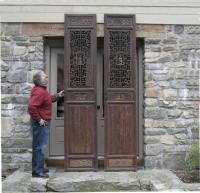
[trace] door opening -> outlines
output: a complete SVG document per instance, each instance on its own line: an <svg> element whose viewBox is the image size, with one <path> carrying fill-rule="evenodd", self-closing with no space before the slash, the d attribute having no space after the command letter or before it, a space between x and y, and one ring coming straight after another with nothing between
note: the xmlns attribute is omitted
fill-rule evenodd
<svg viewBox="0 0 200 193"><path fill-rule="evenodd" d="M97 71L96 69L97 80L96 87L97 85L97 139L97 150L98 164L98 168L104 168L104 156L105 142L104 135L105 137L104 118L104 84L104 37L97 37ZM49 142L49 146L48 151L46 157L48 157L47 164L53 166L64 166L64 115L63 117L64 110L64 106L62 101L53 105L53 109L52 120L52 125ZM50 81L49 90L51 93L55 93L61 89L64 79L64 73L63 69L64 65L64 59L63 52L64 54L63 42L64 42L63 38L57 39L55 38L48 41L46 40L47 45L45 50L46 54L46 64L48 64L46 67L46 72L48 73ZM142 68L143 62L143 47L144 43L142 39L137 39L137 53L138 63L139 85L140 89L139 90L140 94L139 101L140 110L139 117L139 124L138 143L139 145L138 148L139 155L142 159L143 155L143 143L142 120L143 115L142 110L142 98L143 94L141 89L143 88Z"/></svg>
<svg viewBox="0 0 200 193"><path fill-rule="evenodd" d="M97 144L98 160L102 165L101 160L104 160L104 142L105 144L104 135L104 39L102 38L97 38L97 131L98 129L97 134L98 146Z"/></svg>

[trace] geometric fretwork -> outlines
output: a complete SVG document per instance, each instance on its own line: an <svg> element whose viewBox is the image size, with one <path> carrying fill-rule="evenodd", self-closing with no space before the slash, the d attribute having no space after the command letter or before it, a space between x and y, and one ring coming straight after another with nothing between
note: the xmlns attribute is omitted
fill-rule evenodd
<svg viewBox="0 0 200 193"><path fill-rule="evenodd" d="M70 87L75 88L88 87L92 84L88 77L90 77L89 74L88 70L90 69L91 57L91 31L83 31L77 30L79 31L70 31Z"/></svg>
<svg viewBox="0 0 200 193"><path fill-rule="evenodd" d="M129 88L131 84L131 70L130 65L131 67L130 38L130 31L109 31L109 41L110 41L109 45L110 51L109 55L110 65L110 74L109 72L110 78L110 88Z"/></svg>

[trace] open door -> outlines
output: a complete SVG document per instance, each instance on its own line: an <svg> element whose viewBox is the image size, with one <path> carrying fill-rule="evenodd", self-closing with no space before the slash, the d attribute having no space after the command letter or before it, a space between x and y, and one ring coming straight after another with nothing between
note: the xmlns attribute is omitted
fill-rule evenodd
<svg viewBox="0 0 200 193"><path fill-rule="evenodd" d="M104 92L105 106L105 170L135 170L137 161L137 155L136 151L137 139L136 133L137 127L137 81L136 48L136 39L135 32L136 28L134 15L105 15L104 22L104 63L105 75L104 84L105 88Z"/></svg>
<svg viewBox="0 0 200 193"><path fill-rule="evenodd" d="M65 15L64 59L64 63L65 99L65 120L64 124L65 152L65 169L68 171L79 171L96 170L97 164L97 138L96 107L96 54L97 50L96 45L96 15Z"/></svg>

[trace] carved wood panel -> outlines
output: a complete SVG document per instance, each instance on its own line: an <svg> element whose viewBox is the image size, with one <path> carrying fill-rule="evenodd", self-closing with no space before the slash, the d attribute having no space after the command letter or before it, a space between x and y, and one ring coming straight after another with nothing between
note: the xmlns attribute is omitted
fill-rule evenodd
<svg viewBox="0 0 200 193"><path fill-rule="evenodd" d="M65 67L64 71L65 89L65 165L65 169L68 171L73 171L96 170L97 164L97 144L96 110L96 40L96 15L65 15L65 33L64 44L65 48L64 53L64 61Z"/></svg>
<svg viewBox="0 0 200 193"><path fill-rule="evenodd" d="M104 40L105 48L104 52L105 86L105 141L105 164L106 170L134 170L136 166L137 154L136 150L137 144L136 138L137 124L137 76L136 53L136 43L135 30L136 32L135 17L132 15L105 15L104 24L105 24L104 29Z"/></svg>

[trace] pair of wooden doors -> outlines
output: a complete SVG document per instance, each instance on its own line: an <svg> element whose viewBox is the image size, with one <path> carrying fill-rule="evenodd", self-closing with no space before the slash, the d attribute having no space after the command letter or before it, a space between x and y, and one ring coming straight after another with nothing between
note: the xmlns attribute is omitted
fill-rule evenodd
<svg viewBox="0 0 200 193"><path fill-rule="evenodd" d="M66 171L84 171L97 169L97 116L96 87L97 69L96 22L96 15L65 15L64 60L65 103L65 121L64 125L65 149L65 167ZM134 15L105 15L104 22L104 107L105 129L105 139L104 162L105 170L134 170L137 162L137 155L136 151L137 147L136 135L137 125L137 80L136 57L136 39L135 32L136 28Z"/></svg>

